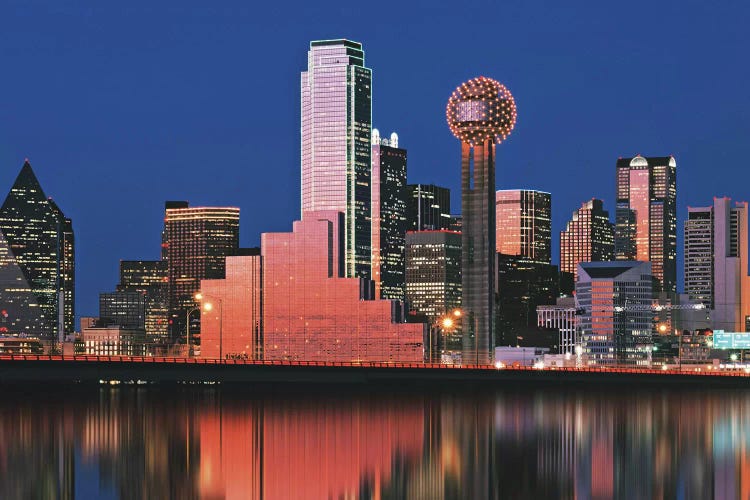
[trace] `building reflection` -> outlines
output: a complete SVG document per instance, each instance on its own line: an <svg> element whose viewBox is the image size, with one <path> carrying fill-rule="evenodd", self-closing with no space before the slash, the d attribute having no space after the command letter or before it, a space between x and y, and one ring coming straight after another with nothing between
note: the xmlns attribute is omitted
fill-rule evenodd
<svg viewBox="0 0 750 500"><path fill-rule="evenodd" d="M8 394L0 406L0 498L86 498L84 492L99 491L115 498L286 499L290 498L437 499L482 498L750 498L750 395L742 393L646 392L615 395L610 393L509 391L493 394L393 394L259 393L236 395L218 390L107 389L91 392L40 395Z"/></svg>

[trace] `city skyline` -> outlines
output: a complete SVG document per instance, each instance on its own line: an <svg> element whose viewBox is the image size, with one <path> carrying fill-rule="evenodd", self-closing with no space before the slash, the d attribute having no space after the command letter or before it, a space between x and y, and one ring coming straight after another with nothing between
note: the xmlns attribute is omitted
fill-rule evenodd
<svg viewBox="0 0 750 500"><path fill-rule="evenodd" d="M674 23L680 43L665 41L667 48L660 56L633 55L623 49L618 63L673 61L673 74L636 84L628 99L639 102L627 120L617 113L619 100L606 101L617 105L603 107L609 120L606 129L583 143L553 126L566 108L563 102L542 110L557 93L550 82L540 85L528 79L545 57L534 50L526 62L510 51L482 64L473 56L464 64L455 64L421 86L423 93L416 93L398 76L407 57L369 28L355 24L343 31L324 26L317 33L301 30L289 43L268 51L283 61L283 83L278 90L268 81L254 82L252 89L273 94L278 105L280 91L288 102L279 118L250 127L240 135L234 112L223 104L204 116L209 122L218 118L234 123L227 136L198 119L190 128L166 132L175 122L145 140L129 118L113 128L108 121L82 145L73 132L62 132L72 127L85 135L91 126L80 121L91 115L90 105L108 94L94 82L94 95L85 100L80 115L62 112L67 119L60 124L61 100L50 106L50 101L73 82L47 82L42 96L35 103L30 92L8 84L16 98L7 109L9 121L0 128L0 159L6 167L5 187L9 187L22 158L30 157L44 187L76 223L78 276L77 311L81 316L95 313L98 292L112 289L117 282L117 260L158 258L159 208L166 199L188 199L195 205L237 205L243 209L243 247L257 245L262 231L288 230L298 213L299 153L295 146L280 154L277 142L296 143L298 120L298 71L304 67L304 52L311 39L344 36L360 41L368 51L368 67L373 68L373 124L398 131L410 151L410 182L434 183L452 188L456 207L458 177L451 167L457 156L450 152L451 139L440 116L445 96L458 82L481 73L503 79L515 92L522 115L519 131L498 156L506 166L496 185L497 189L537 189L551 192L555 198L553 233L560 231L571 211L594 195L614 209L613 162L618 156L674 154L680 164L678 227L686 217L688 205L703 205L711 196L727 196L739 201L749 198L741 190L742 183L730 180L732 154L741 143L742 120L729 128L726 124L748 104L731 79L726 79L727 95L733 97L732 105L720 94L702 119L716 125L698 136L688 131L690 121L676 104L696 93L696 84L680 78L683 58L702 54L724 39L720 37L696 52L683 37L689 25ZM592 82L575 81L571 101L595 101L618 87L606 78ZM131 81L133 89L161 120L166 109L149 85ZM587 133L587 123L603 117L588 104L572 120ZM16 45L20 54L47 55L52 49L42 39L37 46ZM254 178L265 162L264 149L278 153L277 167L266 170L261 179ZM227 169L226 175L209 175L190 183L206 172L208 158ZM660 113L659 128L647 126L635 133L629 126ZM242 108L254 101L233 85L228 93ZM70 50L86 61L93 55L74 37ZM625 40L620 31L635 14L627 13L617 22L615 40ZM201 112L206 112L205 99L216 92L209 85L198 94ZM170 76L170 64L163 69L148 68L157 81ZM701 164L710 165L716 175L699 183ZM584 58L578 62L590 71L602 67L601 61ZM72 9L68 14L73 28L86 17ZM93 11L94 20L105 26L109 21L105 11ZM682 245L678 230L678 277L681 289ZM714 63L711 85L728 70ZM180 43L167 43L164 49L174 56L180 55ZM108 214L116 231L100 227L103 212ZM602 11L586 12L584 23L596 20ZM22 18L11 15L20 25L8 30L8 37L25 25ZM535 104L536 93L545 90L553 95ZM665 81L679 97L672 99L664 93ZM11 69L27 68L20 60L11 59ZM114 117L131 116L115 105ZM430 18L438 25L445 21L438 12ZM189 145L193 133L206 139ZM263 210L267 201L273 201L274 211ZM178 112L168 118L185 120L185 115ZM709 17L731 23L731 16ZM427 62L435 60L432 51L426 51ZM190 17L189 7L176 16ZM404 23L415 15L406 9ZM118 41L106 39L103 43L117 46ZM91 177L82 187L78 178ZM553 243L553 263L559 250ZM101 154L114 149L123 154ZM224 23L233 24L227 17L219 16ZM185 163L181 155L195 157ZM36 30L47 25L42 18ZM566 150L560 141L572 143ZM579 181L586 172L587 183ZM530 27L529 19L521 27Z"/></svg>

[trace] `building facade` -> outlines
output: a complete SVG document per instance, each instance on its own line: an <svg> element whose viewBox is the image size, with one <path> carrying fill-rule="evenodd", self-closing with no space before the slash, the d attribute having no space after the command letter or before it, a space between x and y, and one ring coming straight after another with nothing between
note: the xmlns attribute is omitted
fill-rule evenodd
<svg viewBox="0 0 750 500"><path fill-rule="evenodd" d="M120 281L117 287L117 291L128 292L140 292L145 295L145 321L144 328L149 339L155 343L165 343L169 337L168 324L169 319L168 308L168 268L166 260L120 260Z"/></svg>
<svg viewBox="0 0 750 500"><path fill-rule="evenodd" d="M171 338L175 341L186 336L186 313L196 305L195 294L200 290L202 279L223 279L225 275L225 260L227 256L234 255L238 250L240 209L233 207L189 207L187 202L167 202L165 208L165 221L163 239L167 264L169 324ZM200 330L191 326L191 331L196 333Z"/></svg>
<svg viewBox="0 0 750 500"><path fill-rule="evenodd" d="M560 272L573 273L573 280L577 279L577 265L582 262L609 261L614 260L614 226L609 219L609 213L603 209L603 201L594 198L582 204L580 208L573 213L571 220L567 224L565 230L560 232Z"/></svg>
<svg viewBox="0 0 750 500"><path fill-rule="evenodd" d="M579 263L578 268L578 280L576 284L576 296L581 313L578 318L578 326L585 358L589 364L625 364L646 365L651 360L653 316L652 310L653 288L653 279L650 262L615 261L605 262Z"/></svg>
<svg viewBox="0 0 750 500"><path fill-rule="evenodd" d="M262 259L259 249L255 249L254 254L226 257L226 277L222 279L201 280L201 339L200 356L204 358L225 359L262 359L262 317L261 313Z"/></svg>
<svg viewBox="0 0 750 500"><path fill-rule="evenodd" d="M395 132L391 134L390 139L381 139L378 131L374 128L372 139L372 233L371 241L372 249L372 278L375 283L377 298L403 300L405 283L404 256L406 225L406 200L407 150L398 147L398 137Z"/></svg>
<svg viewBox="0 0 750 500"><path fill-rule="evenodd" d="M369 280L339 277L338 270L343 267L344 220L339 212L305 212L303 220L295 221L292 233L264 233L261 237L263 306L262 311L264 360L358 361L421 361L424 357L425 325L403 323L405 317L398 301L372 300L375 291L368 284Z"/></svg>
<svg viewBox="0 0 750 500"><path fill-rule="evenodd" d="M320 40L310 42L307 70L301 73L301 209L303 216L306 211L338 211L345 214L345 276L369 278L371 270L371 178L372 77L371 70L364 65L364 52L360 43L347 40Z"/></svg>
<svg viewBox="0 0 750 500"><path fill-rule="evenodd" d="M496 248L498 253L523 257L526 261L547 264L551 264L551 197L550 193L533 190L498 190L495 195L496 213Z"/></svg>
<svg viewBox="0 0 750 500"><path fill-rule="evenodd" d="M684 225L684 268L685 290L691 299L700 301L710 310L713 329L738 332L745 331L746 320L750 314L750 279L748 275L748 211L746 202L733 202L728 198L714 198L712 207L688 207L688 217Z"/></svg>
<svg viewBox="0 0 750 500"><path fill-rule="evenodd" d="M674 157L645 157L638 155L632 158L619 158L616 165L616 200L615 255L617 260L648 261L652 263L653 276L658 280L662 292L676 292L676 238L677 224L676 201L676 162Z"/></svg>
<svg viewBox="0 0 750 500"><path fill-rule="evenodd" d="M30 164L26 160L0 210L0 300L3 304L0 320L0 330L4 334L15 335L24 334L38 337L42 340L63 340L63 336L74 333L75 295L75 264L74 237L71 220L66 218L55 202L45 194Z"/></svg>
<svg viewBox="0 0 750 500"><path fill-rule="evenodd" d="M554 305L540 305L536 307L537 317L537 325L542 328L559 330L559 354L576 354L575 348L577 343L576 328L576 312L575 299L572 297L559 297Z"/></svg>
<svg viewBox="0 0 750 500"><path fill-rule="evenodd" d="M409 231L406 235L406 300L410 312L426 316L431 322L440 316L461 306L461 258L462 240L460 232L445 231Z"/></svg>
<svg viewBox="0 0 750 500"><path fill-rule="evenodd" d="M411 231L440 230L450 230L452 219L450 213L450 189L431 184L408 184L407 189L407 204L406 209L407 229Z"/></svg>
<svg viewBox="0 0 750 500"><path fill-rule="evenodd" d="M146 322L146 318L147 298L145 293L140 291L116 291L112 292L100 293L99 298L99 320L102 325L107 326L120 326L128 328L135 328L145 330Z"/></svg>

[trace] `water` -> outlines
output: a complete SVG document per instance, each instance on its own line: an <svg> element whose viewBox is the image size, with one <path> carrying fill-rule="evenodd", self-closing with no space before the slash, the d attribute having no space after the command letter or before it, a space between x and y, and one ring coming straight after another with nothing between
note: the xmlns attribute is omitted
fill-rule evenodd
<svg viewBox="0 0 750 500"><path fill-rule="evenodd" d="M494 392L371 393L371 389L341 393L276 391L232 393L219 390L104 388L25 393L5 390L0 409L0 499L71 498L192 498L289 499L412 498L419 499L484 498L630 498L750 498L750 391L735 390L677 391L537 391L530 389Z"/></svg>

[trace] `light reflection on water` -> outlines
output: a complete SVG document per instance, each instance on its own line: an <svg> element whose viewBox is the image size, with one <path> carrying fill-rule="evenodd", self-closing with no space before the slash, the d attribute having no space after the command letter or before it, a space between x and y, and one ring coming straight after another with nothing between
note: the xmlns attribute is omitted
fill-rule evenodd
<svg viewBox="0 0 750 500"><path fill-rule="evenodd" d="M239 498L244 499L351 498L582 498L750 498L750 391L670 392L612 390L607 392L531 391L464 393L337 394L284 392L240 395L215 389L190 391L158 389L107 388L64 392L46 392L32 396L8 393L0 404L0 498Z"/></svg>

